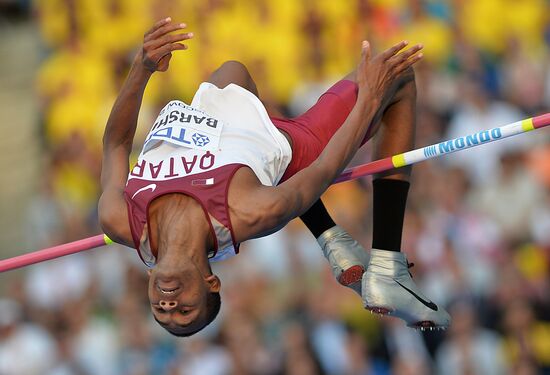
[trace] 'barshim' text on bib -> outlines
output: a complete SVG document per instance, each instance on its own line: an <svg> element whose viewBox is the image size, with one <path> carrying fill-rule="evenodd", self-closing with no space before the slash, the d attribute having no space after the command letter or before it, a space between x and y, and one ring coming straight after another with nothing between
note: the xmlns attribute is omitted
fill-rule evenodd
<svg viewBox="0 0 550 375"><path fill-rule="evenodd" d="M210 116L203 111L189 106L180 101L171 101L162 109L147 137L144 146L144 153L148 151L161 141L169 142L179 146L187 147L200 150L214 150L218 148L221 133L223 126L222 122Z"/></svg>

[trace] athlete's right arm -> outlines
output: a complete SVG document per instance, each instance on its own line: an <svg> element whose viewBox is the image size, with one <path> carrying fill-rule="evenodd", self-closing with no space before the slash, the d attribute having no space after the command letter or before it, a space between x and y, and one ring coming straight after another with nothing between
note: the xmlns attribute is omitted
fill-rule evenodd
<svg viewBox="0 0 550 375"><path fill-rule="evenodd" d="M136 56L126 80L113 107L106 126L103 139L103 157L101 177L102 194L99 203L99 218L102 229L114 241L128 245L132 245L132 240L123 192L129 171L129 159L144 91L150 77L155 71L167 71L172 51L188 48L179 42L192 38L193 33L171 34L171 32L185 28L185 24L173 24L169 17L156 23L144 36L143 48Z"/></svg>

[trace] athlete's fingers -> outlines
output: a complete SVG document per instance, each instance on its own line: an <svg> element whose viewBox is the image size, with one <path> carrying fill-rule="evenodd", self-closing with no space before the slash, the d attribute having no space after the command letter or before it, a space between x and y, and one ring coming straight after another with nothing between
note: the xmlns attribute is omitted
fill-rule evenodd
<svg viewBox="0 0 550 375"><path fill-rule="evenodd" d="M187 40L193 38L194 34L192 32L188 33L167 35L166 35L161 38L150 41L145 44L147 48L153 49L153 50L161 47L168 44L182 41Z"/></svg>
<svg viewBox="0 0 550 375"><path fill-rule="evenodd" d="M180 43L171 43L173 44L168 44L163 46L156 51L155 55L158 56L157 61L156 59L157 62L161 60L165 55L169 54L173 51L180 50L184 50L188 49L188 46L184 44Z"/></svg>
<svg viewBox="0 0 550 375"><path fill-rule="evenodd" d="M408 59L412 56L414 55L423 48L423 44L417 44L402 52L391 57L389 60L390 61L397 64Z"/></svg>
<svg viewBox="0 0 550 375"><path fill-rule="evenodd" d="M172 43L169 48L170 51L180 50L184 50L188 49L188 46L186 44L178 43Z"/></svg>
<svg viewBox="0 0 550 375"><path fill-rule="evenodd" d="M361 58L358 65L357 69L357 73L362 74L366 68L365 68L368 63L370 59L370 46L368 41L363 41L362 43Z"/></svg>
<svg viewBox="0 0 550 375"><path fill-rule="evenodd" d="M362 47L361 60L364 61L368 61L370 58L371 52L370 45L368 41L364 40L363 42L362 40Z"/></svg>
<svg viewBox="0 0 550 375"><path fill-rule="evenodd" d="M383 60L386 60L393 56L407 45L409 43L406 41L401 41L388 49L384 51L380 54Z"/></svg>
<svg viewBox="0 0 550 375"><path fill-rule="evenodd" d="M180 23L176 24L168 24L164 25L156 30L148 36L147 40L154 40L159 38L174 31L183 29L187 27L188 26L184 23Z"/></svg>
<svg viewBox="0 0 550 375"><path fill-rule="evenodd" d="M399 74L405 71L424 57L422 53L418 53L414 55L403 61L395 67L394 70L396 74Z"/></svg>
<svg viewBox="0 0 550 375"><path fill-rule="evenodd" d="M151 34L156 30L166 24L172 21L170 17L166 17L168 18L165 18L156 22L151 29L147 31L144 35L144 37L146 37L150 34Z"/></svg>

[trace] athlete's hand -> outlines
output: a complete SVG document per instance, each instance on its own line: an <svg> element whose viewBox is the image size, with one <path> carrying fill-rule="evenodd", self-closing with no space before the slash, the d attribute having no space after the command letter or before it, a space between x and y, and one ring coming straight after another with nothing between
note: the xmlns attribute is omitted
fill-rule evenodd
<svg viewBox="0 0 550 375"><path fill-rule="evenodd" d="M402 51L408 43L403 41L375 56L371 58L371 49L370 45L367 41L363 41L362 46L362 56L357 71L357 80L359 88L359 95L367 95L380 101L382 101L386 94L392 87L392 85L399 76L422 58L422 53L418 53L424 46L417 44L404 51Z"/></svg>
<svg viewBox="0 0 550 375"><path fill-rule="evenodd" d="M172 32L186 28L184 23L174 24L169 17L157 22L144 36L144 40L142 50L139 57L144 68L151 72L159 71L163 72L168 69L170 60L172 56L172 52L178 50L184 50L188 48L185 44L179 42L193 38L193 33L188 33L170 34Z"/></svg>

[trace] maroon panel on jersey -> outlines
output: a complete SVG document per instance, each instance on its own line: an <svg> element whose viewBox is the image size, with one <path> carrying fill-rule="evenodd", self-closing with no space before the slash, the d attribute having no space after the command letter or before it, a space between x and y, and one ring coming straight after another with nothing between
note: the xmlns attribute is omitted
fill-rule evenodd
<svg viewBox="0 0 550 375"><path fill-rule="evenodd" d="M341 80L328 89L308 111L297 117L289 119L271 117L272 121L277 128L287 133L292 138L292 159L283 176L280 183L285 181L299 171L307 167L318 157L334 134L344 122L353 108L357 99L358 87L355 82L347 80ZM362 144L372 137L371 129L368 129L366 136Z"/></svg>

